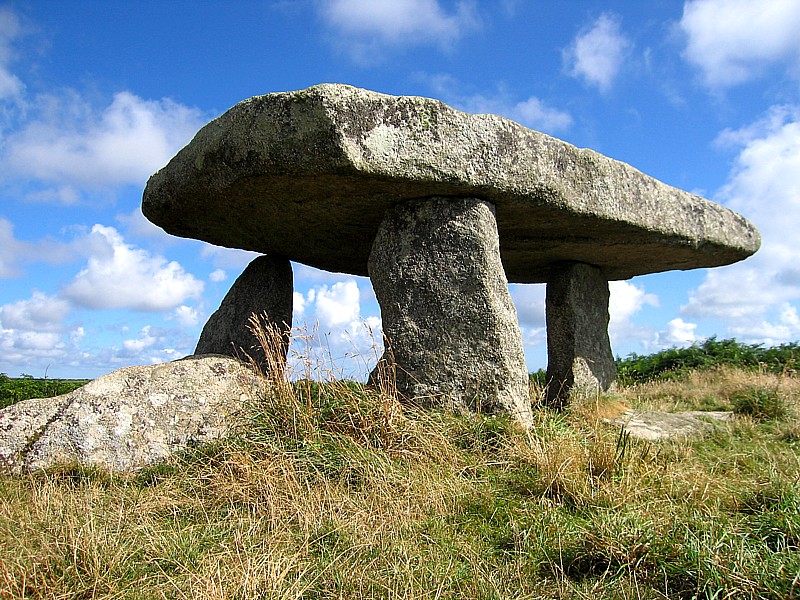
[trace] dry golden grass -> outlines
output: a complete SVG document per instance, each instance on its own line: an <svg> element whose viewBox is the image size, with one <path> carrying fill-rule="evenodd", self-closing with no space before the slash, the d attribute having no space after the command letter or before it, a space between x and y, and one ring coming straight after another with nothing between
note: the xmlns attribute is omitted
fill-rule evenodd
<svg viewBox="0 0 800 600"><path fill-rule="evenodd" d="M796 405L800 396L800 378L761 371L746 370L729 366L720 366L703 371L695 371L682 378L636 385L625 390L625 397L638 407L669 412L678 412L686 410L732 410L731 398L743 390L758 388L774 389L784 395L789 404Z"/></svg>
<svg viewBox="0 0 800 600"><path fill-rule="evenodd" d="M739 391L775 387L791 411L796 409L798 381L722 369L675 382L619 390L615 396L584 399L562 413L541 409L531 431L522 431L503 418L416 411L397 402L387 385L374 389L324 376L325 383L274 376L270 393L253 409L252 423L238 437L125 477L71 468L25 477L0 476L0 598L415 598L782 598L800 594L800 465L796 417L776 419L740 417L703 440L654 444L632 440L602 421L630 407L685 409L728 407Z"/></svg>

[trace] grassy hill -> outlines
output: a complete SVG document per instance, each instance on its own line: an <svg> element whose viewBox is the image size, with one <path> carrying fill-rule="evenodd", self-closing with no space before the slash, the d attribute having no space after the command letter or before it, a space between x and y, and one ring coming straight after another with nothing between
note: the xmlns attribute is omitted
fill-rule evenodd
<svg viewBox="0 0 800 600"><path fill-rule="evenodd" d="M542 408L532 431L520 431L504 418L415 411L350 381L283 383L255 408L251 426L236 438L127 477L71 468L22 478L0 476L0 598L800 598L800 428L797 417L800 382L789 363L781 368L711 361L664 378L660 372L621 388L615 395L578 402L560 414ZM736 418L700 440L651 443L633 440L603 421L629 407L663 410L706 409L736 410Z"/></svg>
<svg viewBox="0 0 800 600"><path fill-rule="evenodd" d="M46 398L67 393L86 384L89 380L35 378L25 374L18 378L11 378L5 373L0 373L0 409L21 400L33 398Z"/></svg>

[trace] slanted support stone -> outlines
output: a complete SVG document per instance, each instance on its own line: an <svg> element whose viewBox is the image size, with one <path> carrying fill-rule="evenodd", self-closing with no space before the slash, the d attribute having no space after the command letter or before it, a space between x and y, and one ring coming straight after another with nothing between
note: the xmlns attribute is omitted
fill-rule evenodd
<svg viewBox="0 0 800 600"><path fill-rule="evenodd" d="M236 280L216 312L212 314L203 328L194 355L215 354L237 357L241 359L251 358L265 374L284 367L288 350L289 334L292 323L293 279L291 264L288 258L276 255L264 255L253 260ZM268 340L271 347L266 355L256 335L251 332L251 315L257 315L265 326L273 328L278 338Z"/></svg>
<svg viewBox="0 0 800 600"><path fill-rule="evenodd" d="M562 408L573 394L592 394L608 390L615 379L616 369L608 335L609 313L609 289L608 282L601 269L584 263L564 263L554 265L547 283L546 302L546 315L548 350L547 388L546 399L551 406Z"/></svg>
<svg viewBox="0 0 800 600"><path fill-rule="evenodd" d="M434 197L401 203L388 210L374 240L368 264L370 277L380 306L387 349L370 377L373 382L387 374L393 375L400 394L421 405L461 410L508 414L524 424L532 422L527 373L517 315L500 258L498 234L493 204L479 199Z"/></svg>

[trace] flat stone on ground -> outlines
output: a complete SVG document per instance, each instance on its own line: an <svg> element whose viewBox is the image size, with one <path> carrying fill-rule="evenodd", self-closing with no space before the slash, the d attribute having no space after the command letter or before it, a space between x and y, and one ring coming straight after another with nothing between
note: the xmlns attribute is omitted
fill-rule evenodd
<svg viewBox="0 0 800 600"><path fill-rule="evenodd" d="M729 421L734 414L726 411L690 411L678 413L668 413L656 411L630 409L615 419L605 420L610 424L621 427L633 437L650 441L684 438L705 434L715 427L715 423Z"/></svg>

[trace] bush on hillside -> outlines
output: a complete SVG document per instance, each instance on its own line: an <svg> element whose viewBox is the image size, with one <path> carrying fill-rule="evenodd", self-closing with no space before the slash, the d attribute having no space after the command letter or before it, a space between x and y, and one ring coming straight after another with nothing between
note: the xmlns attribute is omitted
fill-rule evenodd
<svg viewBox="0 0 800 600"><path fill-rule="evenodd" d="M747 369L756 369L760 368L773 373L795 373L800 362L800 344L794 342L764 349L762 344L744 344L733 339L719 340L714 336L702 342L685 348L672 348L649 355L643 356L633 353L627 357L616 361L618 378L621 383L626 385L673 378L683 376L693 370L703 370L723 365Z"/></svg>

